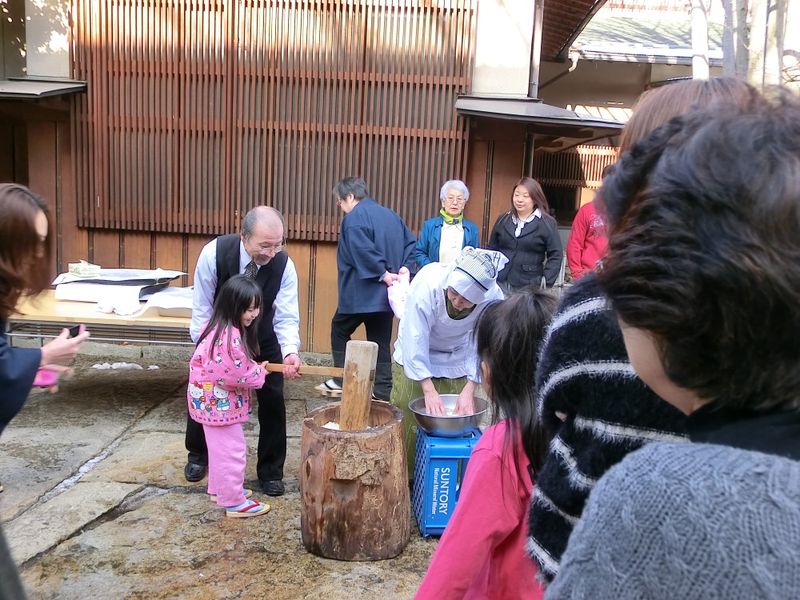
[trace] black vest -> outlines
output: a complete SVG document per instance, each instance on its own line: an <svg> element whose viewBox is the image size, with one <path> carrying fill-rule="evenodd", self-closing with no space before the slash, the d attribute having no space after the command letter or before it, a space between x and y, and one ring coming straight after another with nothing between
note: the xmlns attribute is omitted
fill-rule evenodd
<svg viewBox="0 0 800 600"><path fill-rule="evenodd" d="M256 278L256 282L262 290L262 298L261 315L259 325L259 343L261 351L260 359L280 362L282 358L279 344L273 328L273 320L275 312L274 303L280 288L282 277L288 260L288 256L285 251L280 251L265 265L260 267ZM240 273L240 234L229 234L217 238L216 258L217 284L215 291L215 297L222 285L231 277Z"/></svg>

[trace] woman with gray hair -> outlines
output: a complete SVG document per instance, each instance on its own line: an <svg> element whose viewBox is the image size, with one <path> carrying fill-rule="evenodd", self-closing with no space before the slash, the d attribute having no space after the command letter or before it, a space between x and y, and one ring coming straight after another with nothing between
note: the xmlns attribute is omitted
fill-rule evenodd
<svg viewBox="0 0 800 600"><path fill-rule="evenodd" d="M454 261L465 246L479 247L479 232L476 224L464 218L463 212L469 197L469 190L463 181L457 180L451 180L444 183L440 191L441 208L440 214L424 222L416 247L416 261L419 269L432 262L438 262L448 264Z"/></svg>

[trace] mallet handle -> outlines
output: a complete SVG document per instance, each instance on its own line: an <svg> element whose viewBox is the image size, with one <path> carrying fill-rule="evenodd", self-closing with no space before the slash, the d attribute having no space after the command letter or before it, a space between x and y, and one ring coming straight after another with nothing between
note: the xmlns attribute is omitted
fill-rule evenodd
<svg viewBox="0 0 800 600"><path fill-rule="evenodd" d="M343 369L336 367L301 364L298 372L302 375L318 375L332 377L343 377ZM265 362L261 365L269 372L282 372L284 368L283 363L271 363Z"/></svg>

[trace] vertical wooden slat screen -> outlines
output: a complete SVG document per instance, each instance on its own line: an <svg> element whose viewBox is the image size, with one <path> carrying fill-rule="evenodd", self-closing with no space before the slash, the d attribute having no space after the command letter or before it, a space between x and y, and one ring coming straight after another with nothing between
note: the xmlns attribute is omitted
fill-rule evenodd
<svg viewBox="0 0 800 600"><path fill-rule="evenodd" d="M72 119L76 193L80 227L210 234L236 231L242 212L259 203L273 204L287 215L288 233L294 239L333 241L337 237L340 218L329 193L336 180L347 175L364 175L375 198L397 210L414 230L436 210L438 187L446 179L466 176L468 123L454 112L455 96L470 90L478 0L75 0L73 27L73 76L89 82L88 94L78 97Z"/></svg>
<svg viewBox="0 0 800 600"><path fill-rule="evenodd" d="M617 158L617 149L613 147L582 145L565 151L554 153L543 152L537 153L534 159L534 176L544 185L571 187L599 188L602 183L602 171L606 166L615 162Z"/></svg>

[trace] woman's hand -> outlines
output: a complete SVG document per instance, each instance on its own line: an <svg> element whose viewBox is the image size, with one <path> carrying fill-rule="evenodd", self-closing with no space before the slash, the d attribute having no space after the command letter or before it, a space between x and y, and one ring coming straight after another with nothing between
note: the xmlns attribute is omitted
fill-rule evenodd
<svg viewBox="0 0 800 600"><path fill-rule="evenodd" d="M468 381L465 385L458 397L456 405L456 414L461 415L471 415L475 413L474 398L474 394L476 386L475 382Z"/></svg>
<svg viewBox="0 0 800 600"><path fill-rule="evenodd" d="M69 338L69 330L65 328L60 335L44 345L41 349L41 355L40 366L49 365L70 365L75 358L83 343L90 337L90 333L83 329L76 337Z"/></svg>
<svg viewBox="0 0 800 600"><path fill-rule="evenodd" d="M444 416L445 413L443 404L439 394L435 388L431 379L429 378L420 382L424 395L425 405L426 412L430 415L435 416Z"/></svg>

